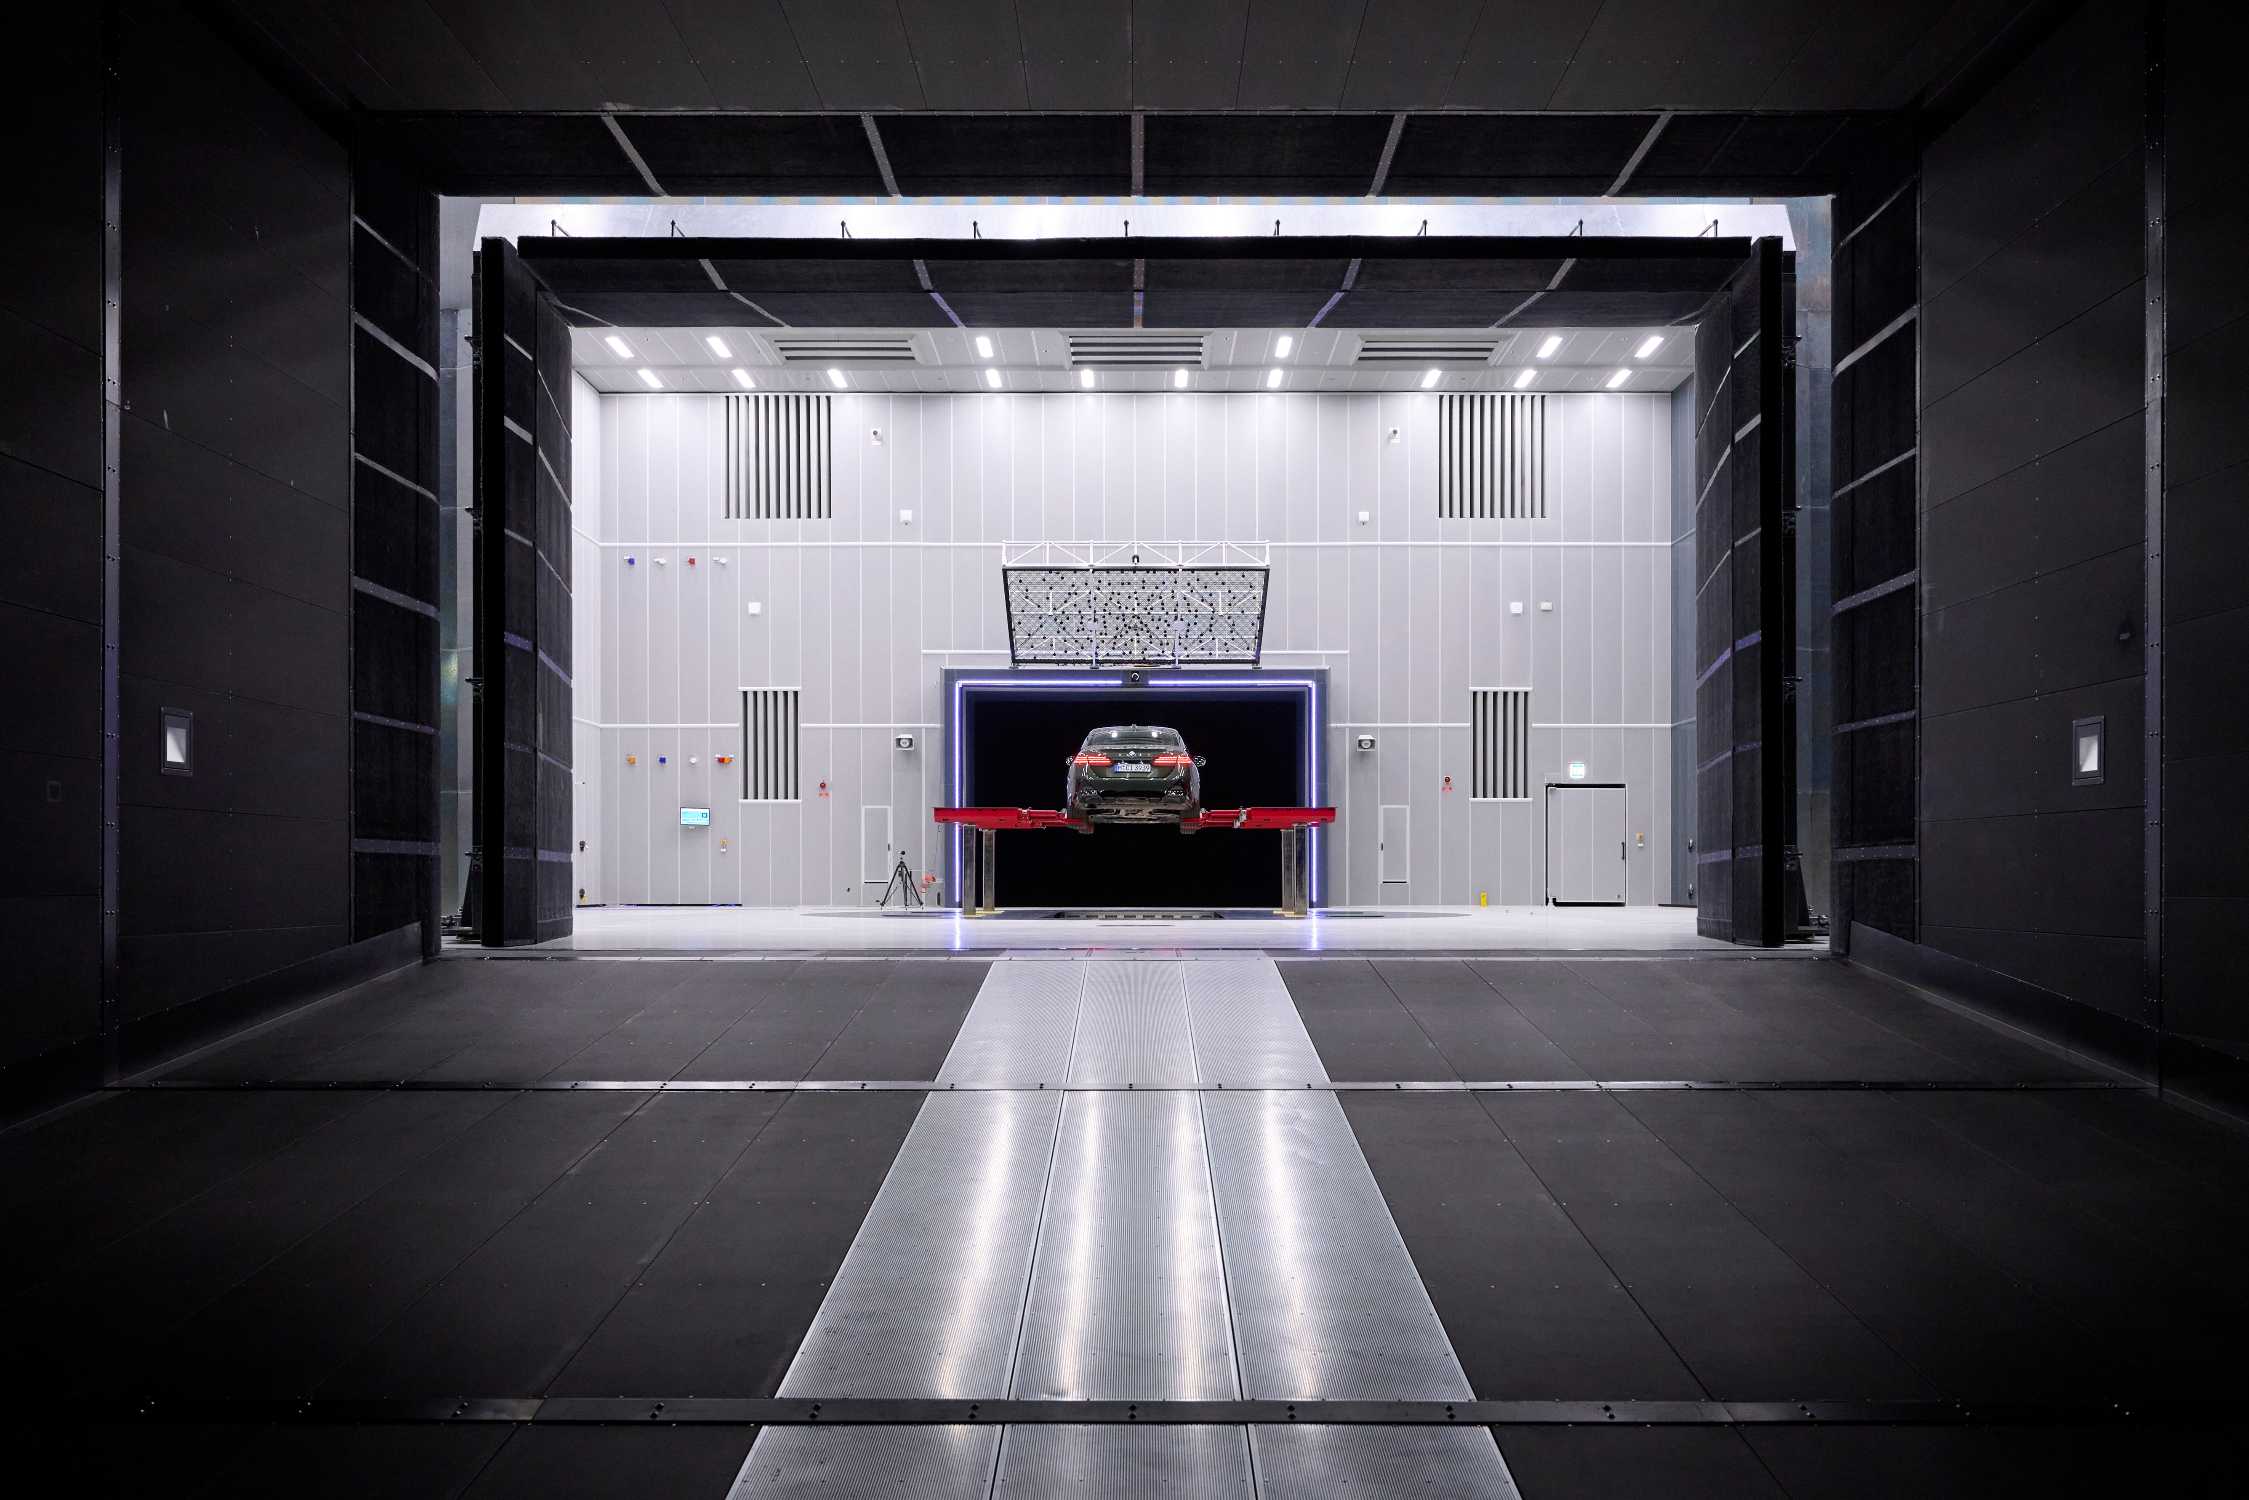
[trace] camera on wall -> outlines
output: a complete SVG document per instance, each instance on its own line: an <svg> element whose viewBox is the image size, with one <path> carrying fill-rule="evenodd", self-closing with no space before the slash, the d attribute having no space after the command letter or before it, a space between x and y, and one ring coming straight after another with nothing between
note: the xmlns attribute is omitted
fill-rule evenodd
<svg viewBox="0 0 2249 1500"><path fill-rule="evenodd" d="M1145 684L1146 677L1144 672L1137 669L1127 671L1124 681L1127 686L1138 687Z"/></svg>
<svg viewBox="0 0 2249 1500"><path fill-rule="evenodd" d="M1359 734L1356 738L1356 748L1361 751L1371 751L1375 749L1377 744L1376 736L1370 734Z"/></svg>
<svg viewBox="0 0 2249 1500"><path fill-rule="evenodd" d="M899 751L909 751L913 749L916 743L915 738L912 734L900 733L894 736L894 744Z"/></svg>

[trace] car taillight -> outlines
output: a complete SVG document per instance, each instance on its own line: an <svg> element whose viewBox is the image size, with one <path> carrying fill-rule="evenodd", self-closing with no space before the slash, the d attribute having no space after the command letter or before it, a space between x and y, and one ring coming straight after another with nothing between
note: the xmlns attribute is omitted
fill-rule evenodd
<svg viewBox="0 0 2249 1500"><path fill-rule="evenodd" d="M1154 758L1153 763L1156 767L1173 768L1185 767L1191 764L1191 757L1183 753L1165 753Z"/></svg>
<svg viewBox="0 0 2249 1500"><path fill-rule="evenodd" d="M1078 766L1101 767L1108 767L1113 763L1111 758L1105 755L1097 753L1080 753L1073 757L1073 764Z"/></svg>

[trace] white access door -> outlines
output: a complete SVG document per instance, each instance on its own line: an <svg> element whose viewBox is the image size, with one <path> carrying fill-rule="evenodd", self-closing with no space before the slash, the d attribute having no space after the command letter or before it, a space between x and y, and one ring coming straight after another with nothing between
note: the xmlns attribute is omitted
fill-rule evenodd
<svg viewBox="0 0 2249 1500"><path fill-rule="evenodd" d="M1378 863L1382 902L1408 898L1409 891L1397 887L1408 887L1410 866L1410 808L1406 805L1382 805L1379 810L1379 828Z"/></svg>
<svg viewBox="0 0 2249 1500"><path fill-rule="evenodd" d="M864 904L872 904L880 899L890 876L895 859L892 825L892 808L886 805L862 807L862 848L860 882L860 893Z"/></svg>
<svg viewBox="0 0 2249 1500"><path fill-rule="evenodd" d="M1625 904L1627 898L1628 792L1622 784L1574 783L1547 787L1547 893L1550 904Z"/></svg>

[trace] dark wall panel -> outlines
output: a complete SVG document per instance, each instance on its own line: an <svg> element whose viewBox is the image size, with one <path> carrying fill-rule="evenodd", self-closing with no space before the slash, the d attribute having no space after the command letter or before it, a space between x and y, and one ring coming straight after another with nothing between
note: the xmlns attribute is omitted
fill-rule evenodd
<svg viewBox="0 0 2249 1500"><path fill-rule="evenodd" d="M476 726L481 896L478 930L486 945L519 945L565 935L572 929L571 692L569 329L551 295L503 239L482 241L476 275L477 650L482 687Z"/></svg>
<svg viewBox="0 0 2249 1500"><path fill-rule="evenodd" d="M348 935L348 402L348 177L345 152L201 23L168 7L128 7L120 39L123 111L123 421L121 434L119 967L122 1020L147 1016L341 945ZM160 710L170 706L195 713L193 775L159 773Z"/></svg>
<svg viewBox="0 0 2249 1500"><path fill-rule="evenodd" d="M2145 576L2143 24L2140 8L2082 6L1926 148L1924 171L1919 446L1924 546L1921 582L1920 941L2126 1021L2149 1020L2142 996L2142 886ZM2072 721L2103 717L2109 761L2098 784L2072 782Z"/></svg>

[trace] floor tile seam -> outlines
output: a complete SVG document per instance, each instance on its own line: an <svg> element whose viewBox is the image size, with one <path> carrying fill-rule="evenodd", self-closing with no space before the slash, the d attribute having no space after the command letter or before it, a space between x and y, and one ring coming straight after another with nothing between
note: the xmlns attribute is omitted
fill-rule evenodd
<svg viewBox="0 0 2249 1500"><path fill-rule="evenodd" d="M1656 1128L1632 1109L1630 1099L1619 1097L1618 1102L1635 1124L1660 1146L1663 1151L1693 1175L1739 1221L1785 1259L1791 1267L1914 1376L1927 1383L1929 1393L1941 1394L1939 1384L1930 1370L1898 1348L1840 1294L1804 1264L1794 1251L1765 1229L1756 1218L1714 1182L1696 1164L1664 1138Z"/></svg>
<svg viewBox="0 0 2249 1500"><path fill-rule="evenodd" d="M825 1058L844 1034L864 1016L878 994L898 977L893 967L868 991L850 1017L834 1032L815 1058L798 1075L800 1081L810 1079ZM885 960L889 964L895 961Z"/></svg>
<svg viewBox="0 0 2249 1500"><path fill-rule="evenodd" d="M593 1343L630 1296L642 1276L657 1264L675 1241L708 1206L793 1099L793 1095L770 1110L724 1167L711 1177L687 1211L664 1235L661 1243L627 1276L624 1288L565 1355L540 1394L545 1395L567 1378L571 1366Z"/></svg>
<svg viewBox="0 0 2249 1500"><path fill-rule="evenodd" d="M778 984L761 991L753 1001L733 1019L720 1028L697 1052L666 1077L665 1081L678 1080L741 1024L761 1012L798 976L796 972L804 967L802 961L798 961L789 973L783 976Z"/></svg>
<svg viewBox="0 0 2249 1500"><path fill-rule="evenodd" d="M1469 961L1462 965L1512 1011L1536 1034L1589 1079L1597 1078L1597 1074L1517 1004L1473 962ZM1562 967L1574 977L1593 988L1613 1005L1617 1004L1613 997L1576 973L1575 969L1566 963Z"/></svg>
<svg viewBox="0 0 2249 1500"><path fill-rule="evenodd" d="M639 1116L660 1095L652 1093L574 1156L542 1186L447 1267L427 1279L415 1293L332 1364L325 1374L312 1383L315 1392L342 1373L355 1358L372 1348L422 1304L443 1283L555 1190L591 1155Z"/></svg>
<svg viewBox="0 0 2249 1500"><path fill-rule="evenodd" d="M1429 1032L1423 1021L1374 961L1367 964L1375 978L1390 995L1393 1001L1414 1025L1433 1055L1448 1069L1452 1072L1454 1081L1462 1081L1461 1070ZM1563 1051L1562 1056L1568 1057L1567 1053ZM1514 1009L1510 1001L1509 1009ZM1557 1047L1558 1053L1563 1050ZM1571 1058L1573 1065L1576 1059Z"/></svg>
<svg viewBox="0 0 2249 1500"><path fill-rule="evenodd" d="M542 1078L548 1077L570 1066L576 1059L648 1014L656 1005L662 996L674 993L684 987L687 975L683 972L660 990L658 995L649 999L633 1012L586 1042L543 1074Z"/></svg>
<svg viewBox="0 0 2249 1500"><path fill-rule="evenodd" d="M1709 1385L1662 1326L1566 1203L1508 1132L1504 1123L1494 1116L1482 1095L1474 1095L1478 1106L1500 1136L1588 1252L1592 1254L1614 1286L1626 1297L1651 1331L1661 1341L1682 1372L1696 1385L1704 1401L1715 1399Z"/></svg>
<svg viewBox="0 0 2249 1500"><path fill-rule="evenodd" d="M412 1171L458 1143L463 1135L488 1121L519 1100L496 1098L494 1107L466 1121L444 1139L420 1155L402 1161L362 1193L311 1226L240 1275L181 1314L167 1313L162 1329L167 1333L175 1333L277 1264L300 1247L349 1216ZM268 1159L269 1163L282 1159L279 1155ZM160 1220L143 1227L152 1229ZM299 1138L298 1146L310 1138Z"/></svg>
<svg viewBox="0 0 2249 1500"><path fill-rule="evenodd" d="M1209 1193L1211 1228L1219 1265L1219 1292L1224 1305L1228 1342L1229 1372L1235 1399L1241 1399L1245 1389L1240 1332L1236 1317L1232 1262L1227 1252L1206 1106L1202 1094L1196 1096L1197 1129L1201 1140L1205 1180Z"/></svg>

